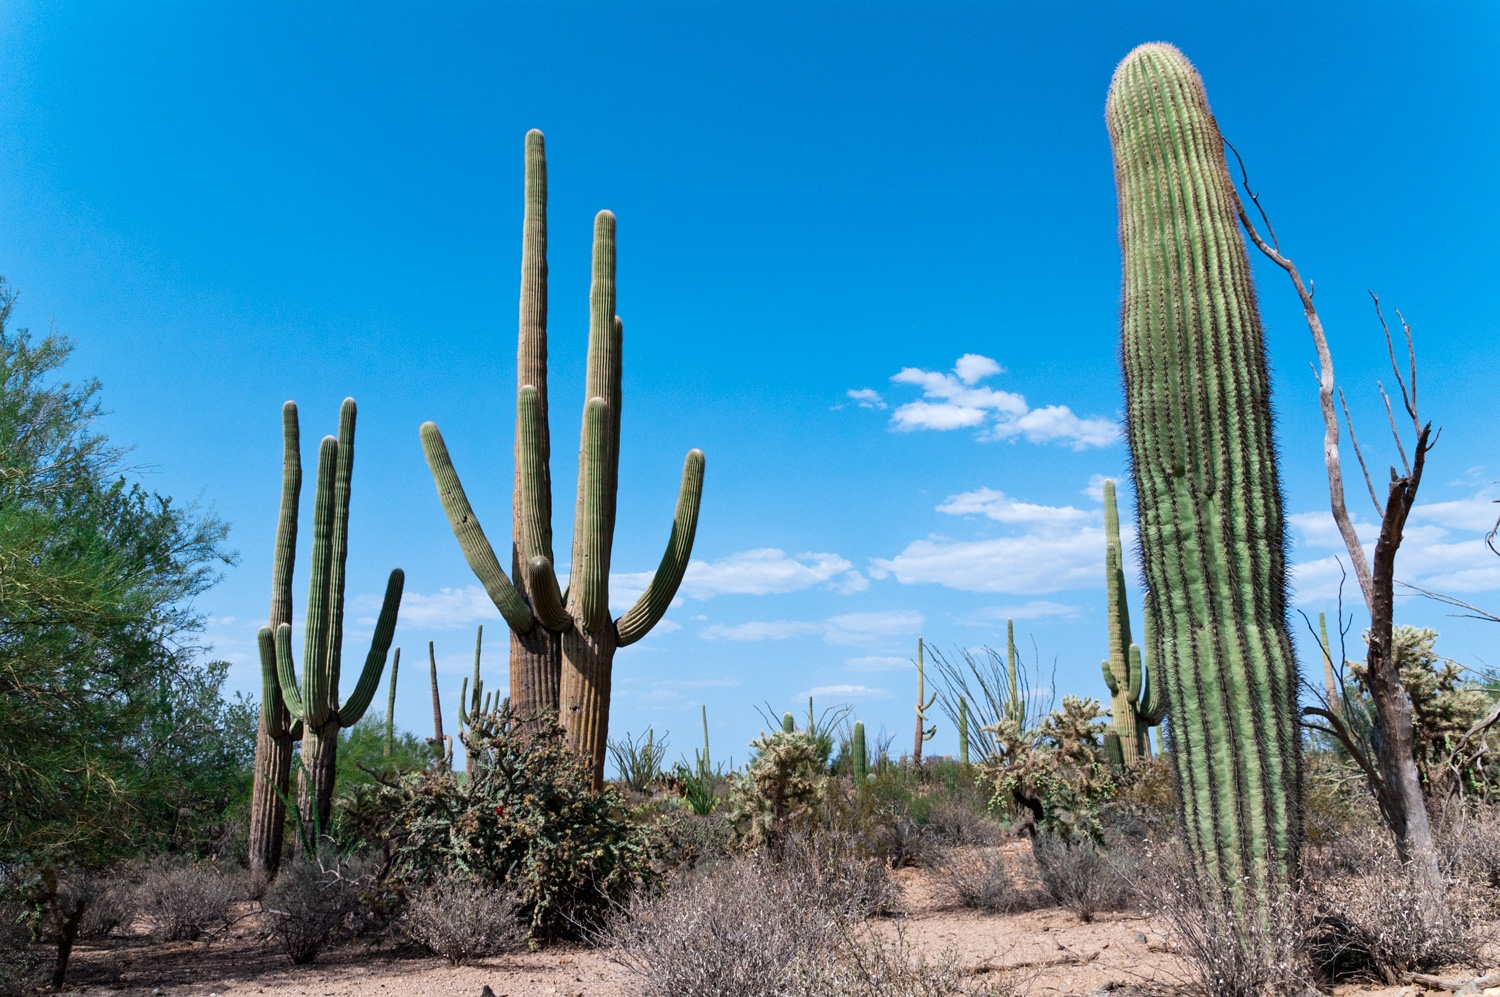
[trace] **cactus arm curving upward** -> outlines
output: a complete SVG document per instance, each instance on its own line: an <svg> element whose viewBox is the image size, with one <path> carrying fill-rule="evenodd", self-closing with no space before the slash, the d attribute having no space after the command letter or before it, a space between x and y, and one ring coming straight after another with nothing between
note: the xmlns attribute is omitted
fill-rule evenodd
<svg viewBox="0 0 1500 997"><path fill-rule="evenodd" d="M292 716L301 721L306 722L306 709L296 680L291 645L291 626L287 623L281 623L274 632L274 651L277 663L279 683L287 707ZM268 626L261 631L269 631Z"/></svg>
<svg viewBox="0 0 1500 997"><path fill-rule="evenodd" d="M1129 651L1132 667L1143 674L1139 712L1144 727L1155 727L1160 725L1166 714L1167 705L1161 682L1151 680L1149 670L1142 665L1142 651L1139 645L1131 644ZM1143 747L1150 747L1143 742Z"/></svg>
<svg viewBox="0 0 1500 997"><path fill-rule="evenodd" d="M384 753L388 755L392 753L394 746L394 710L401 649L396 647L394 653L388 686L388 695L386 717L386 736Z"/></svg>
<svg viewBox="0 0 1500 997"><path fill-rule="evenodd" d="M609 625L608 600L609 541L605 534L607 510L604 496L608 473L608 407L603 397L592 397L585 405L580 462L579 485L572 571L570 582L575 612L584 631L592 635Z"/></svg>
<svg viewBox="0 0 1500 997"><path fill-rule="evenodd" d="M437 426L431 422L422 424L420 433L425 456L436 485L440 500L455 536L471 569L483 584L487 593L510 627L521 633L530 632L535 622L532 612L501 566L467 498Z"/></svg>
<svg viewBox="0 0 1500 997"><path fill-rule="evenodd" d="M665 553L646 590L633 606L617 620L618 646L626 646L642 638L660 621L676 594L689 563L700 509L705 462L703 452L693 449L686 457L672 528Z"/></svg>
<svg viewBox="0 0 1500 997"><path fill-rule="evenodd" d="M526 588L531 597L532 610L547 629L558 633L570 630L574 622L565 607L552 562L550 484L543 445L546 434L540 393L535 385L527 384L519 388L517 410L518 456L521 463L519 476L522 544L521 555L527 569Z"/></svg>
<svg viewBox="0 0 1500 997"><path fill-rule="evenodd" d="M333 527L330 542L330 580L329 637L330 687L332 695L336 697L341 675L344 600L347 574L348 531L357 408L353 398L346 398L340 406L337 459L333 485Z"/></svg>
<svg viewBox="0 0 1500 997"><path fill-rule="evenodd" d="M394 635L404 583L404 571L398 567L390 573L381 611L377 619L370 649L356 687L349 697L337 711L341 727L351 727L363 717L377 688Z"/></svg>
<svg viewBox="0 0 1500 997"><path fill-rule="evenodd" d="M329 676L323 665L329 654L329 617L331 598L331 552L335 508L332 484L338 459L338 443L336 437L328 436L320 444L317 480L315 492L311 574L304 631L304 664L298 714L308 729L320 729L331 714ZM294 688L297 682L289 653L284 659L278 653L278 663L283 692L290 706L291 694L288 690L288 678Z"/></svg>

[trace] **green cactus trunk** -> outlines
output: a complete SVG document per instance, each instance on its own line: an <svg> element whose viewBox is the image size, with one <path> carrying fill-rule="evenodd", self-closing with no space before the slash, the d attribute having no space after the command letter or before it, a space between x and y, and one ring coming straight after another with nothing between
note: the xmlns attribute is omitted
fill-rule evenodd
<svg viewBox="0 0 1500 997"><path fill-rule="evenodd" d="M851 752L853 768L853 777L856 788L863 787L868 780L868 760L866 750L866 740L864 722L855 721L851 737Z"/></svg>
<svg viewBox="0 0 1500 997"><path fill-rule="evenodd" d="M790 734L795 732L796 728L795 723L795 718L791 712L784 712L781 723L783 732Z"/></svg>
<svg viewBox="0 0 1500 997"><path fill-rule="evenodd" d="M388 686L388 698L386 716L386 727L384 755L389 756L394 752L394 711L401 650L398 646L394 651Z"/></svg>
<svg viewBox="0 0 1500 997"><path fill-rule="evenodd" d="M592 762L596 786L602 786L614 652L648 634L669 607L688 564L697 523L704 465L701 451L688 452L668 546L645 593L620 619L610 619L608 585L618 486L623 326L615 311L615 217L603 210L595 218L587 372L570 579L566 594L559 589L553 551L547 380L546 164L542 133L534 130L526 136L526 212L523 227L522 296L520 317L512 567L511 577L502 568L467 499L440 432L430 421L421 427L423 447L446 514L468 562L512 630L511 703L522 716L555 710L574 750Z"/></svg>
<svg viewBox="0 0 1500 997"><path fill-rule="evenodd" d="M463 681L458 702L458 732L460 741L464 742L466 753L466 774L471 777L475 774L477 761L473 752L469 750L468 741L469 728L475 716L489 711L484 700L484 685L481 675L481 662L483 626L477 626L473 668L473 686L470 690L467 678ZM465 706L466 699L469 704L467 710Z"/></svg>
<svg viewBox="0 0 1500 997"><path fill-rule="evenodd" d="M321 832L329 826L336 768L338 731L357 722L367 709L380 680L395 629L405 574L399 568L392 571L365 665L351 697L339 706L339 686L344 594L344 563L347 558L349 497L352 477L356 408L351 398L341 406L339 437L325 437L320 446L314 506L313 538L302 680L297 679L291 648L291 628L289 619L261 629L259 638L263 656L274 647L279 691L291 715L303 724L298 806L305 833Z"/></svg>
<svg viewBox="0 0 1500 997"><path fill-rule="evenodd" d="M1129 54L1116 70L1105 111L1116 164L1124 277L1122 340L1127 420L1145 575L1153 598L1147 611L1170 702L1171 740L1187 841L1206 889L1223 889L1240 905L1261 909L1295 879L1301 833L1295 662L1285 618L1284 527L1277 474L1264 343L1244 246L1236 224L1236 199L1200 77L1180 52L1166 44L1147 44Z"/></svg>
<svg viewBox="0 0 1500 997"><path fill-rule="evenodd" d="M928 727L926 713L936 701L936 692L928 699L925 694L924 677L924 641L919 636L917 662L917 692L913 760L920 765L924 742L933 738L936 733L936 726Z"/></svg>
<svg viewBox="0 0 1500 997"><path fill-rule="evenodd" d="M429 640L430 695L433 714L434 735L426 741L434 750L434 757L440 769L446 756L445 747L446 739L443 726L441 702L435 658L435 643Z"/></svg>
<svg viewBox="0 0 1500 997"><path fill-rule="evenodd" d="M1111 758L1118 757L1117 767L1124 768L1151 754L1149 729L1160 724L1165 714L1165 700L1160 691L1160 681L1153 686L1141 648L1132 642L1114 481L1106 479L1104 486L1106 537L1105 575L1108 612L1109 659L1102 662L1103 677L1111 695L1111 731L1114 736L1113 747L1107 746Z"/></svg>
<svg viewBox="0 0 1500 997"><path fill-rule="evenodd" d="M1025 724L1025 711L1019 691L1018 662L1014 638L1013 619L1007 619L1007 666L1008 696L1005 706L1006 717L1016 721L1024 730Z"/></svg>
<svg viewBox="0 0 1500 997"><path fill-rule="evenodd" d="M276 874L283 849L287 798L294 741L301 738L301 725L291 718L279 689L274 649L262 640L259 647L262 673L262 692L253 780L248 846L250 871L258 877L269 879ZM296 404L288 401L282 409L284 451L281 500L274 548L272 590L269 623L272 628L292 621L292 588L301 483L300 436Z"/></svg>
<svg viewBox="0 0 1500 997"><path fill-rule="evenodd" d="M966 698L959 696L958 725L960 764L967 767L970 763L968 726L968 716Z"/></svg>

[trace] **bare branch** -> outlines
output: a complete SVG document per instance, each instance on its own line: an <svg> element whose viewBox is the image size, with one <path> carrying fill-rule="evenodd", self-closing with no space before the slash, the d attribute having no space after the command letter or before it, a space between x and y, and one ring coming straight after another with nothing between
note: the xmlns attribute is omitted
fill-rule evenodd
<svg viewBox="0 0 1500 997"><path fill-rule="evenodd" d="M1390 331L1381 309L1378 296L1370 289L1369 293L1374 303L1375 309L1383 331L1388 349L1388 357L1402 395L1404 407L1414 422L1414 428L1420 431L1419 421L1416 414L1413 395L1408 394L1407 386L1395 358L1393 343ZM1412 374L1414 387L1415 368L1414 351L1412 357ZM1406 329L1409 351L1411 348L1410 329Z"/></svg>
<svg viewBox="0 0 1500 997"><path fill-rule="evenodd" d="M1324 456L1329 482L1331 510L1347 549L1367 607L1373 602L1373 590L1370 566L1346 507L1342 479L1337 416L1333 401L1335 382L1333 364L1320 318L1314 305L1312 292L1304 283L1294 263L1280 253L1274 230L1256 194L1250 190L1247 171L1242 159L1232 145L1225 141L1241 166L1242 186L1264 221L1276 248L1266 243L1248 216L1242 200L1236 197L1238 216L1243 226L1258 249L1288 274L1303 305L1305 318L1313 338L1319 361L1319 395L1325 429Z"/></svg>
<svg viewBox="0 0 1500 997"><path fill-rule="evenodd" d="M1351 438L1351 442L1360 466L1371 497L1379 519L1384 517L1384 510L1378 498L1358 444L1344 394L1340 388L1339 395Z"/></svg>
<svg viewBox="0 0 1500 997"><path fill-rule="evenodd" d="M1394 422L1392 407L1388 396L1383 387L1382 383L1377 382L1377 386L1385 405L1393 436L1407 476L1411 475L1411 468L1398 430Z"/></svg>
<svg viewBox="0 0 1500 997"><path fill-rule="evenodd" d="M1460 609L1468 610L1470 612L1450 615L1459 618L1470 618L1493 622L1500 623L1500 616L1448 595L1428 590L1410 583L1398 581L1397 584L1418 594L1429 599Z"/></svg>

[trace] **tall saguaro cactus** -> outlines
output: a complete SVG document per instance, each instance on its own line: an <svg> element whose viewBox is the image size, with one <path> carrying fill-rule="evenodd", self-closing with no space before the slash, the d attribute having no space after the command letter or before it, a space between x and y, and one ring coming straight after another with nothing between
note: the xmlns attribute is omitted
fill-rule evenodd
<svg viewBox="0 0 1500 997"><path fill-rule="evenodd" d="M395 629L404 579L401 568L392 570L365 664L354 691L341 706L339 700L346 560L348 547L348 519L353 465L356 407L353 399L346 399L341 407L338 437L327 436L321 441L315 491L311 575L307 605L302 680L298 681L292 653L290 620L282 620L259 631L262 657L274 646L280 692L291 715L303 723L302 752L303 776L300 781L298 807L305 828L327 828L335 780L338 730L355 724L367 709L379 683Z"/></svg>
<svg viewBox="0 0 1500 997"><path fill-rule="evenodd" d="M276 875L282 851L293 742L302 738L302 723L291 718L280 691L274 648L262 640L259 647L262 676L262 692L253 780L249 837L249 863L252 873L267 878ZM292 622L292 587L301 482L300 439L297 406L289 400L282 409L284 451L280 508L275 539L269 627Z"/></svg>
<svg viewBox="0 0 1500 997"><path fill-rule="evenodd" d="M917 672L917 700L915 706L915 724L913 761L921 763L923 743L936 736L936 725L927 725L927 712L933 705L938 697L936 692L929 698L925 697L924 641L920 636L918 641Z"/></svg>
<svg viewBox="0 0 1500 997"><path fill-rule="evenodd" d="M519 337L515 487L513 492L512 577L507 576L472 510L436 425L428 421L421 428L423 447L446 514L468 562L512 630L511 702L522 715L555 709L575 751L593 762L595 785L601 784L606 750L612 664L615 651L644 637L665 614L686 570L696 529L704 468L703 454L695 449L687 454L671 532L663 558L647 589L633 607L615 621L609 617L609 576L618 484L623 326L615 311L615 216L603 210L595 218L587 371L569 588L560 590L553 551L546 355L546 170L543 134L533 129L526 137L522 278Z"/></svg>
<svg viewBox="0 0 1500 997"><path fill-rule="evenodd" d="M1239 906L1261 909L1296 875L1300 836L1297 675L1286 619L1284 526L1272 428L1269 382L1262 331L1220 136L1198 73L1177 48L1155 42L1137 48L1119 64L1111 85L1105 112L1115 160L1124 276L1122 342L1127 418L1153 642L1152 656L1164 673L1172 718L1171 741L1188 844L1206 887L1222 886Z"/></svg>
<svg viewBox="0 0 1500 997"><path fill-rule="evenodd" d="M1104 486L1106 537L1105 577L1106 581L1109 659L1102 661L1102 672L1111 696L1111 729L1110 752L1112 757L1118 744L1119 764L1126 765L1150 755L1149 728L1160 724L1165 715L1166 703L1158 682L1153 683L1140 647L1132 642L1114 482L1106 479Z"/></svg>

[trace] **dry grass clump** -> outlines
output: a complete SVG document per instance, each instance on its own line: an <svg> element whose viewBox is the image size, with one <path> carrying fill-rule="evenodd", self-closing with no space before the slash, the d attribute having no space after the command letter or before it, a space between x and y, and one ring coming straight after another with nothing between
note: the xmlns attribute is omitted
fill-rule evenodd
<svg viewBox="0 0 1500 997"><path fill-rule="evenodd" d="M187 941L196 940L227 922L231 904L240 896L236 884L209 863L182 864L157 861L146 868L135 894L139 910L152 923L152 937L157 941Z"/></svg>
<svg viewBox="0 0 1500 997"><path fill-rule="evenodd" d="M849 919L861 919L888 913L894 908L900 893L890 876L886 860L870 852L855 835L836 830L824 830L819 833L790 835L784 844L777 866L782 874L797 881L810 902L821 909Z"/></svg>
<svg viewBox="0 0 1500 997"><path fill-rule="evenodd" d="M643 997L681 997L686 994L728 997L942 997L973 991L951 954L932 960L914 953L901 937L889 941L844 910L827 906L827 896L797 868L761 859L736 859L676 879L657 895L638 894L624 909L604 940L613 958L633 975L633 991Z"/></svg>
<svg viewBox="0 0 1500 997"><path fill-rule="evenodd" d="M1036 890L1017 881L1008 866L1006 856L997 848L964 847L947 850L934 885L935 892L941 903L998 914L1014 913L1045 906L1049 900Z"/></svg>
<svg viewBox="0 0 1500 997"><path fill-rule="evenodd" d="M950 846L989 846L999 844L1005 836L1005 829L993 818L979 811L970 801L946 794L936 798L931 804L929 812L929 824L938 839L944 844Z"/></svg>
<svg viewBox="0 0 1500 997"><path fill-rule="evenodd" d="M261 903L267 918L269 936L295 965L311 963L338 930L342 929L360 906L360 884L336 868L329 868L307 857L299 857L284 864L278 876L268 887Z"/></svg>
<svg viewBox="0 0 1500 997"><path fill-rule="evenodd" d="M516 948L524 941L526 933L517 916L515 898L505 891L445 877L425 886L413 896L403 918L404 927L414 939L453 965L461 965L473 958L496 954Z"/></svg>
<svg viewBox="0 0 1500 997"><path fill-rule="evenodd" d="M79 937L89 939L103 938L114 933L128 931L141 910L140 885L132 881L122 869L94 883L79 926Z"/></svg>
<svg viewBox="0 0 1500 997"><path fill-rule="evenodd" d="M1084 922L1090 922L1095 914L1129 909L1141 902L1137 884L1140 880L1144 860L1136 845L1124 839L1116 840L1108 851L1086 838L1071 842L1048 835L1039 835L1033 842L1034 853L1042 881L1048 893L1057 904L1073 912Z"/></svg>
<svg viewBox="0 0 1500 997"><path fill-rule="evenodd" d="M1158 914L1167 921L1177 955L1186 965L1190 975L1173 989L1193 997L1298 997L1317 993L1304 953L1305 938L1294 895L1289 893L1272 906L1268 924L1237 912L1224 894L1205 899L1185 862L1174 865L1163 862L1155 867L1157 887L1151 899Z"/></svg>

